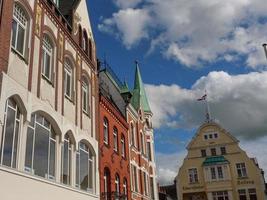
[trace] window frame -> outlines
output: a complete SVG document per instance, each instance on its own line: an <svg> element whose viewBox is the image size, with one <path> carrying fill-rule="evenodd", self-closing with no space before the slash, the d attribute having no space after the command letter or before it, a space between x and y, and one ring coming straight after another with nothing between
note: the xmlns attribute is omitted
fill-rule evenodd
<svg viewBox="0 0 267 200"><path fill-rule="evenodd" d="M82 109L84 113L89 114L89 109L90 111L89 106L90 108L89 103L89 85L88 81L84 78L82 81ZM86 102L83 101L85 100Z"/></svg>
<svg viewBox="0 0 267 200"><path fill-rule="evenodd" d="M11 47L17 54L23 58L25 58L26 54L26 50L28 34L29 20L28 14L22 6L17 3L15 3L13 9L12 21L11 40ZM20 27L23 31L24 37L23 35L22 53L18 48L18 43L19 29ZM25 19L20 19L23 20L24 20L24 25L23 23L19 18L17 15L16 17L16 9L20 9L21 14L25 15L20 17L24 18ZM16 31L15 40L14 42L13 40L13 33L14 35L13 28L13 24L15 20L16 26ZM19 12L18 10L17 12ZM13 45L13 41L14 43Z"/></svg>
<svg viewBox="0 0 267 200"><path fill-rule="evenodd" d="M52 41L50 37L46 34L45 33L43 37L42 48L42 76L46 79L51 82L53 81L52 78L54 67L54 46ZM49 72L49 76L46 75L46 68L47 66L46 59L45 59L48 55L48 57L50 56ZM49 48L50 45L50 50Z"/></svg>
<svg viewBox="0 0 267 200"><path fill-rule="evenodd" d="M74 73L73 72L73 67L71 61L69 59L65 59L64 66L64 96L70 100L72 100L73 96L73 77ZM67 75L69 78L70 82L68 90L69 88L69 94L67 94L67 84L68 86L67 81L68 81L67 79Z"/></svg>
<svg viewBox="0 0 267 200"><path fill-rule="evenodd" d="M65 184L66 185L71 185L72 181L72 173L73 165L72 167L73 155L72 157L74 150L74 146L73 142L70 137L68 133L67 133L64 138L64 140L62 144L61 161L61 183ZM64 160L65 144L67 144L68 160L67 162L68 174L69 172L68 177L67 183L64 183L63 172L64 174Z"/></svg>
<svg viewBox="0 0 267 200"><path fill-rule="evenodd" d="M188 171L188 176L189 180L188 178L190 184L198 183L199 181L198 172L197 168L189 168Z"/></svg>
<svg viewBox="0 0 267 200"><path fill-rule="evenodd" d="M109 122L107 118L105 116L103 119L103 138L104 144L109 145Z"/></svg>
<svg viewBox="0 0 267 200"><path fill-rule="evenodd" d="M119 151L118 136L118 129L115 127L113 127L113 149L117 154Z"/></svg>
<svg viewBox="0 0 267 200"><path fill-rule="evenodd" d="M125 142L125 138L123 134L121 134L121 155L125 160L126 156L126 149Z"/></svg>
<svg viewBox="0 0 267 200"><path fill-rule="evenodd" d="M243 162L239 163L236 163L236 167L238 178L244 178L248 177L246 166L247 165ZM239 173L240 172L242 173Z"/></svg>

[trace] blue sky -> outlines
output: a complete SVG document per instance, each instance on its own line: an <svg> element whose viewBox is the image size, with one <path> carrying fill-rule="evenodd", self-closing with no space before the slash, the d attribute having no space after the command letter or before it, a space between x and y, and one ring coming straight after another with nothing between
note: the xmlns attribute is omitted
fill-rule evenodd
<svg viewBox="0 0 267 200"><path fill-rule="evenodd" d="M88 4L93 32L97 47L97 54L100 59L105 59L123 81L125 78L132 87L134 76L134 60L139 60L142 75L154 114L155 136L155 144L160 184L166 184L171 183L185 154L185 148L204 118L204 106L195 100L207 89L213 118L230 131L241 141L241 146L248 151L250 156L257 156L261 165L267 170L267 159L262 158L254 147L255 143L265 145L263 141L267 141L267 75L266 71L267 62L261 45L267 41L267 5L265 0L239 0L235 1L203 0L197 2L192 0L99 0L95 1L91 0ZM166 164L165 159L174 160ZM261 151L262 155L266 155L267 151Z"/></svg>

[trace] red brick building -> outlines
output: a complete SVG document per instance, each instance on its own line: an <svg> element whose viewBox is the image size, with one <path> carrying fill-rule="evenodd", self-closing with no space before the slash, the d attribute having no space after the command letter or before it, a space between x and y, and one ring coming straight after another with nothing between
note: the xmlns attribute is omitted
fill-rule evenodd
<svg viewBox="0 0 267 200"><path fill-rule="evenodd" d="M106 68L100 72L100 104L99 109L100 113L99 126L100 128L99 133L100 161L100 183L101 199L107 200L114 199L131 199L130 188L129 164L128 125L125 116L125 105L123 97L121 95L121 89L118 85L111 70Z"/></svg>

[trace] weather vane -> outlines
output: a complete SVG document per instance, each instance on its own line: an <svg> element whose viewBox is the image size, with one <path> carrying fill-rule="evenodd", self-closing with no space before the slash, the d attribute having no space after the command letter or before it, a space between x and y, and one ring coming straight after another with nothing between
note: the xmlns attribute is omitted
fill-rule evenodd
<svg viewBox="0 0 267 200"><path fill-rule="evenodd" d="M208 122L208 123L212 121L210 111L208 100L208 97L207 92L205 89L205 94L200 98L196 100L199 101L204 101L205 102L206 112L205 110L206 114L205 113L206 116L206 122Z"/></svg>

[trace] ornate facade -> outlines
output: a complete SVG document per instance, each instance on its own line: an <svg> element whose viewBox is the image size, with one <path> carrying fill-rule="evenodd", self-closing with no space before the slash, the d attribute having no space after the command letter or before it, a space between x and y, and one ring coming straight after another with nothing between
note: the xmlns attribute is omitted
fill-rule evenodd
<svg viewBox="0 0 267 200"><path fill-rule="evenodd" d="M95 45L85 0L74 0L70 1L56 0L1 0L0 43L0 84L1 88L0 105L0 178L1 198L6 199L67 199L99 199L98 142L98 129L97 125L98 113L98 96L97 65L95 51Z"/></svg>
<svg viewBox="0 0 267 200"><path fill-rule="evenodd" d="M212 122L210 122L202 125L188 146L188 154L187 154L176 178L178 199L181 200L255 200L265 200L265 184L263 172L259 167L255 159L249 158L245 152L238 145L239 141L228 132L217 124Z"/></svg>

